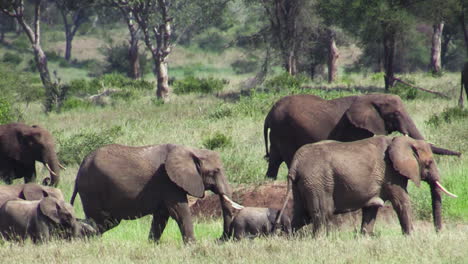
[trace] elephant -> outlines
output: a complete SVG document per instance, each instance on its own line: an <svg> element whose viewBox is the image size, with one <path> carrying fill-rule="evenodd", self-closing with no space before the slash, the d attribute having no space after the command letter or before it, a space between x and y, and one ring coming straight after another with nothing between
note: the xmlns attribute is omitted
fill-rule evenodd
<svg viewBox="0 0 468 264"><path fill-rule="evenodd" d="M422 140L418 140L405 136L392 137L388 136L376 136L371 138L350 142L327 141L304 145L295 153L288 175L288 186L286 198L292 188L294 204L291 226L294 231L311 222L315 234L321 230L323 224L329 229L328 222L332 214L338 214L362 209L362 215L361 234L372 234L379 207L383 206L385 201L390 201L397 214L403 233L408 234L412 233L411 204L407 190L408 180L413 181L419 188L421 180L425 181L429 184L431 192L434 224L437 232L442 228L441 204L441 191L456 198L440 184L440 175L433 157L430 144ZM287 202L287 198L280 215L284 210Z"/></svg>
<svg viewBox="0 0 468 264"><path fill-rule="evenodd" d="M43 186L38 184L32 183L26 183L28 184L6 185L0 185L0 207L9 200L17 199L28 200L32 201L33 200L39 200L45 197L52 197L58 200L65 200L61 190L53 187Z"/></svg>
<svg viewBox="0 0 468 264"><path fill-rule="evenodd" d="M52 197L46 197L40 200L32 201L19 200L21 199L7 201L0 209L0 232L3 238L7 240L14 240L21 241L27 238L31 238L34 243L41 242L47 242L53 237L69 239L79 234L79 228L74 213L73 207L69 204L62 200L58 200Z"/></svg>
<svg viewBox="0 0 468 264"><path fill-rule="evenodd" d="M35 182L36 176L35 161L42 162L49 171L50 177L44 178L43 185L57 186L60 178L60 166L55 149L55 145L53 137L50 132L40 126L34 125L30 126L22 123L12 123L8 124L0 125L0 179L11 185L13 179L24 178L25 183Z"/></svg>
<svg viewBox="0 0 468 264"><path fill-rule="evenodd" d="M232 190L226 178L219 154L213 151L172 144L163 144L136 147L114 144L99 148L85 157L78 171L71 200L72 205L78 192L80 196L86 218L94 221L100 234L118 225L122 219L135 219L149 214L153 215L149 236L150 240L159 241L170 216L178 223L184 243L194 241L193 225L187 198L187 194L199 198L203 197L205 190L209 190L221 196L232 196ZM225 210L223 237L226 237L231 218Z"/></svg>
<svg viewBox="0 0 468 264"><path fill-rule="evenodd" d="M465 89L465 92L468 99L468 62L465 62L463 69L461 73L461 87L460 91L459 102L458 103L460 108L463 108L464 106L463 89Z"/></svg>
<svg viewBox="0 0 468 264"><path fill-rule="evenodd" d="M264 124L264 136L266 151L266 158L269 164L266 177L276 179L279 167L284 160L289 169L294 154L302 145L328 139L347 142L367 138L376 135L386 135L396 131L417 139L424 139L405 109L402 101L399 96L386 94L370 94L344 97L331 100L326 100L314 95L301 94L284 97L275 103L266 117ZM431 146L433 152L437 154L454 155L462 155L457 152ZM268 129L270 140L270 151L268 147Z"/></svg>

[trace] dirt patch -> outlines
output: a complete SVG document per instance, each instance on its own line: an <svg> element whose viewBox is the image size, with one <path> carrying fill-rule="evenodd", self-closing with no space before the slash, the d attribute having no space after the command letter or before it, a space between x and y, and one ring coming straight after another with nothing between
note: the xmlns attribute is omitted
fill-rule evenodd
<svg viewBox="0 0 468 264"><path fill-rule="evenodd" d="M243 187L237 189L233 191L233 200L245 206L254 207L265 207L277 209L281 209L286 193L286 183L280 182L268 183L260 185ZM204 198L193 202L190 208L193 216L200 219L218 218L221 217L221 210L219 198L217 195L209 195ZM332 219L333 224L339 226L346 224L353 225L358 227L361 223L361 210L357 211L338 215L334 215ZM378 211L378 221L392 222L396 221L396 215L391 205L386 205ZM285 211L290 215L292 214L293 204L292 195L291 194Z"/></svg>

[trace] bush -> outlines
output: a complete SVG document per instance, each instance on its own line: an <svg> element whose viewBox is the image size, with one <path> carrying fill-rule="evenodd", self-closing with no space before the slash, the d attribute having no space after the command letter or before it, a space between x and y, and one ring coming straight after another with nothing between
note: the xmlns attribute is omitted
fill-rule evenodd
<svg viewBox="0 0 468 264"><path fill-rule="evenodd" d="M230 64L236 74L242 74L254 72L258 67L258 62L254 60L237 60Z"/></svg>
<svg viewBox="0 0 468 264"><path fill-rule="evenodd" d="M94 87L99 87L99 89L107 87L107 88L111 87L125 89L133 89L150 90L154 89L154 83L149 81L141 80L134 80L127 77L121 74L117 73L109 73L111 74L106 74L98 78L96 78L90 81L90 85Z"/></svg>
<svg viewBox="0 0 468 264"><path fill-rule="evenodd" d="M397 82L394 86L389 89L389 92L393 94L398 95L403 99L409 100L413 100L417 98L419 94L418 90L414 88L408 86ZM408 83L412 83L411 81Z"/></svg>
<svg viewBox="0 0 468 264"><path fill-rule="evenodd" d="M138 97L134 90L125 90L123 91L119 91L115 93L113 93L109 96L113 99L121 100L125 101L129 101L137 98Z"/></svg>
<svg viewBox="0 0 468 264"><path fill-rule="evenodd" d="M78 108L87 108L91 106L92 104L89 102L79 98L75 97L70 97L63 101L63 102L60 108L60 111L67 111Z"/></svg>
<svg viewBox="0 0 468 264"><path fill-rule="evenodd" d="M227 104L222 104L215 108L214 112L213 112L209 114L209 118L217 119L228 118L226 117L231 117L233 113L232 108L226 105Z"/></svg>
<svg viewBox="0 0 468 264"><path fill-rule="evenodd" d="M80 164L84 157L93 151L102 146L113 143L118 137L122 135L122 128L119 126L114 126L114 127L97 132L91 131L84 132L77 134L65 139L57 135L57 140L60 147L58 154L59 159L65 164Z"/></svg>
<svg viewBox="0 0 468 264"><path fill-rule="evenodd" d="M180 80L176 80L174 83L174 93L179 94L183 94L195 92L204 93L211 93L223 90L226 80L216 79L212 77L206 78L198 78L190 76Z"/></svg>
<svg viewBox="0 0 468 264"><path fill-rule="evenodd" d="M120 45L112 45L102 51L105 57L105 61L109 64L105 67L104 73L108 73L117 72L123 74L125 74L130 77L131 71L131 67L129 59L129 43L124 43ZM139 56L140 70L142 74L146 73L150 71L149 61L144 52L139 52Z"/></svg>
<svg viewBox="0 0 468 264"><path fill-rule="evenodd" d="M21 36L16 39L12 42L12 46L16 48L17 49L26 50L24 49L29 49L31 47L31 43L30 42L25 35L26 34L22 34Z"/></svg>
<svg viewBox="0 0 468 264"><path fill-rule="evenodd" d="M74 79L76 80L72 80L69 84L69 93L73 95L83 96L86 95L95 94L99 92L100 86L96 85L91 85L91 82L84 79Z"/></svg>
<svg viewBox="0 0 468 264"><path fill-rule="evenodd" d="M270 90L293 89L297 89L301 88L302 85L308 81L307 77L303 75L297 75L293 76L286 72L284 72L264 82L264 87Z"/></svg>
<svg viewBox="0 0 468 264"><path fill-rule="evenodd" d="M426 122L426 124L431 125L429 126L437 127L443 123L450 123L453 121L468 118L468 109L462 109L458 107L454 107L450 108L446 108L442 113L432 115Z"/></svg>
<svg viewBox="0 0 468 264"><path fill-rule="evenodd" d="M225 48L226 45L228 41L226 37L220 31L216 29L211 29L213 30L208 30L199 35L195 40L195 41L201 49L208 50L216 52L222 52Z"/></svg>
<svg viewBox="0 0 468 264"><path fill-rule="evenodd" d="M6 52L3 56L2 60L3 62L15 65L15 66L21 63L22 61L22 57L19 55L14 53Z"/></svg>
<svg viewBox="0 0 468 264"><path fill-rule="evenodd" d="M13 122L15 119L15 115L10 103L9 102L9 101L4 98L0 97L0 124L5 124Z"/></svg>
<svg viewBox="0 0 468 264"><path fill-rule="evenodd" d="M219 148L222 148L227 147L232 145L232 138L229 136L227 136L220 132L216 132L215 134L211 136L204 139L202 144L204 148L212 150Z"/></svg>

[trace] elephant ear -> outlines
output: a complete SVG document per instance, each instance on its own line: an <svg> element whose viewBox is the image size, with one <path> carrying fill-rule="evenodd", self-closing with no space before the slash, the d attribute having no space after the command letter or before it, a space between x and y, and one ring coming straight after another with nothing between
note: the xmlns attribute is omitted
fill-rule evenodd
<svg viewBox="0 0 468 264"><path fill-rule="evenodd" d="M167 156L165 164L165 168L170 179L173 182L179 187L186 191L189 194L195 197L202 198L204 195L205 188L200 170L201 162L200 158L195 155L189 148L181 146L177 146L170 151Z"/></svg>
<svg viewBox="0 0 468 264"><path fill-rule="evenodd" d="M44 215L57 224L60 224L61 222L59 214L60 206L57 200L53 198L49 197L45 197L47 198L43 198L39 204L39 208L42 214Z"/></svg>
<svg viewBox="0 0 468 264"><path fill-rule="evenodd" d="M41 200L41 199L49 196L49 195L40 185L34 184L28 183L30 184L25 184L22 193L22 198L25 200L31 200L29 201L36 200Z"/></svg>
<svg viewBox="0 0 468 264"><path fill-rule="evenodd" d="M420 169L418 161L416 157L418 155L417 150L414 146L414 140L408 137L401 136L399 137L395 137L389 147L388 153L393 165L394 169L402 175L410 179L419 187L421 179L420 173Z"/></svg>
<svg viewBox="0 0 468 264"><path fill-rule="evenodd" d="M377 105L372 101L373 97L367 96L360 96L351 104L350 108L346 111L346 115L349 121L355 126L359 128L364 129L376 135L386 135L387 133L384 121L377 109Z"/></svg>

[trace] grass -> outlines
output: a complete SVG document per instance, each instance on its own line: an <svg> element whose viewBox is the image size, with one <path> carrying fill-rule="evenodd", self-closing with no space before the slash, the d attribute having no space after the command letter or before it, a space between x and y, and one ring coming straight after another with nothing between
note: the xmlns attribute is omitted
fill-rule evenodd
<svg viewBox="0 0 468 264"><path fill-rule="evenodd" d="M459 73L445 73L441 78L434 78L424 72L400 76L404 79L410 79L418 86L448 94L452 98L448 100L420 93L415 100L406 100L405 105L420 131L431 143L466 153L461 158L451 157L436 157L442 177L442 182L449 190L458 195L457 199L443 198L443 213L445 228L441 233L436 234L431 223L429 190L424 183L419 189L410 183L409 191L413 204L413 213L417 220L415 233L409 237L402 236L397 222L388 223L377 221L375 237L364 237L357 235L354 226L346 227L329 235L313 239L308 235L288 239L277 237L222 243L216 241L222 230L222 221L195 222L195 235L198 240L196 244L183 246L178 227L171 219L159 245L147 241L151 217L147 216L134 221L123 221L119 226L100 237L88 241L54 242L43 245L0 243L0 254L3 263L127 263L131 262L194 263L276 263L284 262L301 263L309 262L322 263L466 263L468 258L468 122L466 118L453 120L449 123L442 122L437 128L426 123L430 117L456 105L459 91ZM267 167L263 137L263 121L272 104L285 95L296 93L312 93L328 99L371 91L383 92L383 78L381 74L341 74L335 84L318 81L307 83L305 89L247 92L241 93L238 84L252 75L234 75L229 66L231 62L239 57L239 51L232 50L221 54L204 53L193 49L185 49L178 46L169 59L176 77L183 77L187 71L201 77L211 76L230 80L229 87L217 95L190 94L186 95L172 95L169 104L154 103L154 91L139 91L135 99L127 102L120 100L110 106L100 107L79 108L60 113L43 114L41 102L35 102L28 105L18 104L23 111L24 122L30 124L40 124L52 132L59 142L85 132L99 133L118 126L121 130L113 142L133 146L166 143L174 143L203 148L207 138L213 138L216 133L221 133L230 139L230 143L216 149L221 155L229 181L232 185L262 183ZM79 164L72 161L62 173L62 179L59 186L69 201ZM64 82L87 76L86 70L73 68L61 69L56 63L51 63L52 68L56 67ZM95 58L97 50L87 51L83 45L77 45L77 59ZM84 217L79 197L75 203L75 209L78 217ZM278 181L284 181L287 170L283 163L279 173ZM98 48L102 42L87 38L82 41ZM38 165L38 178L42 179L48 174L46 169ZM155 79L150 73L148 79ZM65 146L58 145L58 151Z"/></svg>

